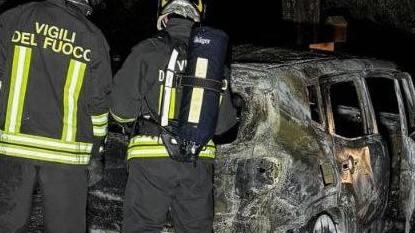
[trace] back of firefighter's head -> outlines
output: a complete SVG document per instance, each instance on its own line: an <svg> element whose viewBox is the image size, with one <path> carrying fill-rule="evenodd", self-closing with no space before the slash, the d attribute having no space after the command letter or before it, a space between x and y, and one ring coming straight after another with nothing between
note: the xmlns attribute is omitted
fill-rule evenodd
<svg viewBox="0 0 415 233"><path fill-rule="evenodd" d="M93 9L90 2L94 0L65 0L67 3L72 5L76 7L80 10L83 11L81 12L87 16L91 15L93 11Z"/></svg>
<svg viewBox="0 0 415 233"><path fill-rule="evenodd" d="M206 7L202 0L159 0L159 4L157 24L157 29L162 30L166 25L169 16L174 15L178 15L182 17L187 18L195 22L199 22L203 19Z"/></svg>

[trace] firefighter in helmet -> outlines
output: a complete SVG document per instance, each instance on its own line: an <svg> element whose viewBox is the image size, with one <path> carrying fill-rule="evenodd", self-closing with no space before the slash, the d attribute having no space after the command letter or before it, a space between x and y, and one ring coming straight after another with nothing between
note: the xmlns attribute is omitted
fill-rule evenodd
<svg viewBox="0 0 415 233"><path fill-rule="evenodd" d="M111 71L108 45L101 31L85 17L93 12L88 0L46 0L41 2L33 2L18 6L3 13L0 17L0 197L0 231L5 233L26 232L26 222L31 212L32 195L35 184L39 184L42 195L45 232L58 233L86 233L86 210L88 179L88 166L93 156L98 154L99 146L106 133L109 108L109 89L111 85Z"/></svg>
<svg viewBox="0 0 415 233"><path fill-rule="evenodd" d="M186 0L163 0L159 5L159 11L157 23L158 34L139 43L134 47L122 66L115 76L112 87L110 111L116 122L127 125L134 125L132 131L127 152L128 166L128 178L125 193L123 212L123 232L127 233L138 232L158 232L162 230L169 212L176 232L192 232L197 233L212 232L213 209L212 192L212 167L215 154L215 146L212 141L200 152L198 160L193 163L177 161L171 158L160 136L163 130L160 123L162 106L165 101L163 94L167 72L174 70L174 74L184 72L186 65L186 57L181 55L186 50L191 35L192 27L199 24L203 17L205 6L201 0L195 2ZM236 124L236 112L231 103L230 92L223 93L216 133L221 134ZM178 86L173 86L170 92L168 117L169 125L174 125L180 108L181 90ZM179 51L176 59L171 63L172 46ZM165 70L168 65L170 70Z"/></svg>

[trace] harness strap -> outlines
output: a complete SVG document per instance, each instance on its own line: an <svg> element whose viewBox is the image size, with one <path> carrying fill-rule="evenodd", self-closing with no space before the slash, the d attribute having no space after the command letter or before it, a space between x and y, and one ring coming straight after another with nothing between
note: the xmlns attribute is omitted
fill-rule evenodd
<svg viewBox="0 0 415 233"><path fill-rule="evenodd" d="M225 82L223 82L215 80L210 79L200 78L189 76L181 76L178 80L178 85L184 86L197 87L217 92L221 92L226 89L227 86Z"/></svg>

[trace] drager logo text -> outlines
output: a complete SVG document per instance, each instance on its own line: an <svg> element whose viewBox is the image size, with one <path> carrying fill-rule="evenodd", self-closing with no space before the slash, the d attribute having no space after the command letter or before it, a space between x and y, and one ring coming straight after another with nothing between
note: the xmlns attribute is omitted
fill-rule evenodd
<svg viewBox="0 0 415 233"><path fill-rule="evenodd" d="M206 39L201 37L199 37L198 36L194 38L194 43L207 44L209 44L210 43L210 39Z"/></svg>

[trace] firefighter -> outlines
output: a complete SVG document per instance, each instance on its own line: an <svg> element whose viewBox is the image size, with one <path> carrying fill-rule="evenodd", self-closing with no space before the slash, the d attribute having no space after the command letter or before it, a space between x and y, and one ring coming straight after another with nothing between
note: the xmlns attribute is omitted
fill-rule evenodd
<svg viewBox="0 0 415 233"><path fill-rule="evenodd" d="M108 45L101 31L85 17L90 14L92 9L87 0L48 0L24 4L7 11L0 16L0 181L0 233L28 232L25 226L31 211L33 189L38 183L42 195L45 232L56 233L86 233L86 212L88 180L88 166L92 156L97 154L102 140L106 136L109 107L109 89L111 85L111 71Z"/></svg>
<svg viewBox="0 0 415 233"><path fill-rule="evenodd" d="M123 213L123 232L160 232L163 228L168 214L172 218L175 231L179 233L185 232L194 233L212 232L213 209L212 190L212 167L215 154L215 147L213 143L209 143L199 154L199 159L193 162L183 162L172 159L168 153L160 135L163 128L160 123L164 90L166 74L166 65L169 61L172 53L172 44L179 52L186 49L179 49L188 45L192 27L201 21L205 7L200 0L195 3L187 0L165 0L160 3L157 26L160 31L156 35L137 44L115 76L112 87L110 112L115 120L128 126L133 125L127 153L128 165L128 178L126 186ZM232 105L229 91L223 94L216 134L221 134L227 131L236 124L236 111ZM172 88L169 103L169 122L173 125L178 116L180 90L177 86ZM186 59L179 54L174 64L174 73L184 72L186 65Z"/></svg>

